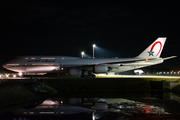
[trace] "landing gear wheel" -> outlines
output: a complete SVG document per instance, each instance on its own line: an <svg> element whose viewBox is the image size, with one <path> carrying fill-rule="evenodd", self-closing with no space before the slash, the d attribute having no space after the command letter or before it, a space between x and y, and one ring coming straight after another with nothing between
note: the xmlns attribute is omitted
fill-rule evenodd
<svg viewBox="0 0 180 120"><path fill-rule="evenodd" d="M90 71L87 75L83 74L82 73L81 78L95 78L96 77L94 73L90 73Z"/></svg>

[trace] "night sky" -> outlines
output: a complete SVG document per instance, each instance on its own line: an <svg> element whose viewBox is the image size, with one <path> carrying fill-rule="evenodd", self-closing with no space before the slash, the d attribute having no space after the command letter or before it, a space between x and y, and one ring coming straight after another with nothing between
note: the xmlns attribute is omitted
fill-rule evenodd
<svg viewBox="0 0 180 120"><path fill-rule="evenodd" d="M127 0L115 2L114 0L103 2L99 1L87 0L83 2L74 2L66 0L66 2L62 2L61 0L3 0L0 5L0 13L1 17L0 22L1 29L0 40L1 45L0 50L0 61L1 65L14 57L22 55L60 55L81 57L80 51L85 51L88 55L92 55L92 44L95 43L101 50L96 49L95 51L96 57L134 57L138 55L147 47L159 37L167 37L167 39L161 57L167 57L175 55L179 56L180 52L180 39L179 35L180 29L180 5L178 0L174 1L172 0L168 2L162 1L139 1ZM180 67L180 58L179 57L172 59L168 60L161 64L161 66L172 66L177 68Z"/></svg>

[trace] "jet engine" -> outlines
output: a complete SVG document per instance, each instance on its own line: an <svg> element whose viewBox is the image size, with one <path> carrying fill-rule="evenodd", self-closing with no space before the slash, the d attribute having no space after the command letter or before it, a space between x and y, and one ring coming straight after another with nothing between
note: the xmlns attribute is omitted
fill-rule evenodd
<svg viewBox="0 0 180 120"><path fill-rule="evenodd" d="M107 73L109 69L108 70L108 66L98 65L99 66L94 66L94 73Z"/></svg>
<svg viewBox="0 0 180 120"><path fill-rule="evenodd" d="M81 75L82 72L81 69L75 68L70 68L69 71L69 75L73 76L77 75Z"/></svg>

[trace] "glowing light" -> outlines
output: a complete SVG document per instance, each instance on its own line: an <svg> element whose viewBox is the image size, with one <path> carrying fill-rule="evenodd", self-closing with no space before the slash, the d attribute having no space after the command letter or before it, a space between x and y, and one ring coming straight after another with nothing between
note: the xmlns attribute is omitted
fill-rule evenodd
<svg viewBox="0 0 180 120"><path fill-rule="evenodd" d="M34 112L29 112L30 114L34 114Z"/></svg>
<svg viewBox="0 0 180 120"><path fill-rule="evenodd" d="M16 77L16 75L13 75L13 77Z"/></svg>
<svg viewBox="0 0 180 120"><path fill-rule="evenodd" d="M94 113L92 113L92 120L95 120L96 119Z"/></svg>
<svg viewBox="0 0 180 120"><path fill-rule="evenodd" d="M19 72L18 75L21 76L22 76L22 72Z"/></svg>
<svg viewBox="0 0 180 120"><path fill-rule="evenodd" d="M97 45L93 44L93 59L94 57L94 49L96 46Z"/></svg>
<svg viewBox="0 0 180 120"><path fill-rule="evenodd" d="M23 114L27 114L27 112L23 112Z"/></svg>
<svg viewBox="0 0 180 120"><path fill-rule="evenodd" d="M148 59L144 60L146 61L150 60Z"/></svg>
<svg viewBox="0 0 180 120"><path fill-rule="evenodd" d="M59 102L50 100L46 100L41 104L44 105L59 105Z"/></svg>
<svg viewBox="0 0 180 120"><path fill-rule="evenodd" d="M84 52L81 52L82 57L83 59Z"/></svg>
<svg viewBox="0 0 180 120"><path fill-rule="evenodd" d="M6 77L9 77L9 75L6 75Z"/></svg>
<svg viewBox="0 0 180 120"><path fill-rule="evenodd" d="M150 106L148 104L145 109L145 113L148 114L150 113Z"/></svg>

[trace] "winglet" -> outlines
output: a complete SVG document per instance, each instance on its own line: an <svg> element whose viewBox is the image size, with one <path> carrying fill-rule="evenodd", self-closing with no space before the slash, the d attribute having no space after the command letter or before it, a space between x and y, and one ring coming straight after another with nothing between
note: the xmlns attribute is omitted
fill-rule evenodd
<svg viewBox="0 0 180 120"><path fill-rule="evenodd" d="M147 58L145 59L154 58L159 58L163 49L166 39L166 37L160 37L156 40L147 48L138 56L136 57L143 58Z"/></svg>

